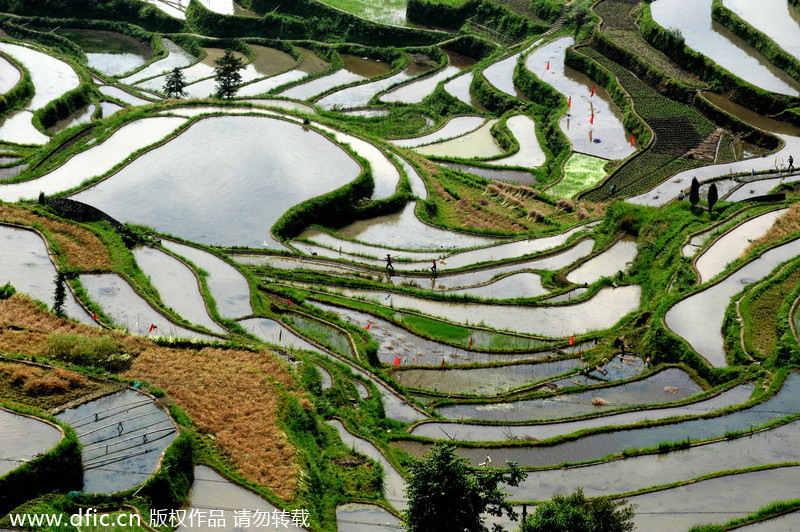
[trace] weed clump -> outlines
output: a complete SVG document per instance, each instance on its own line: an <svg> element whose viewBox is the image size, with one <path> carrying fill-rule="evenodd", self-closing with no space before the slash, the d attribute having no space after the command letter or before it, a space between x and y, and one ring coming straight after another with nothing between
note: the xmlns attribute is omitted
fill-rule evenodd
<svg viewBox="0 0 800 532"><path fill-rule="evenodd" d="M117 339L107 335L96 337L88 337L70 334L59 334L55 333L48 336L47 346L45 352L47 356L73 364L83 366L92 366L102 368L112 372L127 369L131 357L122 351L122 346Z"/></svg>

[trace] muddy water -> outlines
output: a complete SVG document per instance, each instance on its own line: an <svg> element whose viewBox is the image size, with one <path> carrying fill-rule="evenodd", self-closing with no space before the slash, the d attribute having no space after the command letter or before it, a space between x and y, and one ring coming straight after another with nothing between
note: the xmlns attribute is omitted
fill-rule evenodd
<svg viewBox="0 0 800 532"><path fill-rule="evenodd" d="M265 525L258 526L259 516L270 515L281 510L256 494L228 480L207 466L197 466L194 470L194 481L191 488L190 502L187 511L187 515L196 511L198 516L208 515L209 509L219 512L219 519L214 528L220 532L255 532ZM297 525L291 518L291 511L289 511L289 520L281 529L298 531L305 529ZM176 530L187 531L197 527L197 520L194 526L179 526Z"/></svg>
<svg viewBox="0 0 800 532"><path fill-rule="evenodd" d="M535 177L531 172L520 170L507 169L487 168L456 163L440 162L439 165L441 166L491 179L515 184L532 185L539 184Z"/></svg>
<svg viewBox="0 0 800 532"><path fill-rule="evenodd" d="M766 117L732 101L724 96L710 92L702 92L702 96L710 101L717 106L746 122L765 131L794 136L800 136L800 128L787 123Z"/></svg>
<svg viewBox="0 0 800 532"><path fill-rule="evenodd" d="M510 354L494 353L466 349L445 344L419 336L386 320L361 312L314 301L312 304L326 311L334 313L344 320L365 329L369 324L369 335L379 342L378 357L382 363L392 365L396 356L405 364L438 366L443 360L450 365L460 365L481 362L504 362L537 359L552 356L552 352L539 352Z"/></svg>
<svg viewBox="0 0 800 532"><path fill-rule="evenodd" d="M518 166L532 168L537 168L545 162L546 156L540 145L536 134L535 121L527 115L516 115L508 118L506 125L516 139L519 143L519 151L507 157L491 160L488 164L503 166Z"/></svg>
<svg viewBox="0 0 800 532"><path fill-rule="evenodd" d="M635 259L638 253L638 245L636 240L630 237L626 237L616 243L608 249L585 263L578 268L567 275L567 280L576 284L596 282L603 277L613 277L620 271L624 272L628 270L630 265Z"/></svg>
<svg viewBox="0 0 800 532"><path fill-rule="evenodd" d="M109 179L79 194L75 198L93 205L121 220L147 224L161 231L206 244L278 248L279 244L269 237L269 228L290 206L337 188L353 180L360 172L358 164L325 136L288 121L254 116L219 116L201 119L179 136L138 158ZM263 150L263 138L271 138L271 150ZM208 138L220 139L211 145ZM221 174L229 176L224 180L218 179ZM307 153L314 153L315 157L308 159Z"/></svg>
<svg viewBox="0 0 800 532"><path fill-rule="evenodd" d="M242 97L257 96L268 92L282 85L298 81L306 77L308 74L300 70L290 70L290 71L256 82L244 85L237 91L237 96Z"/></svg>
<svg viewBox="0 0 800 532"><path fill-rule="evenodd" d="M720 438L729 432L747 430L786 416L800 409L800 395L796 394L800 386L800 376L793 374L788 377L782 389L771 399L744 410L713 418L686 421L651 427L592 435L554 446L537 446L517 448L497 448L490 451L495 461L514 460L525 466L541 466L557 464L566 461L573 462L599 459L611 453L619 453L625 449L653 447L664 441L682 441L688 438L697 441ZM487 452L487 448L461 448L459 454L470 458L474 465L483 460ZM415 453L422 449L415 445Z"/></svg>
<svg viewBox="0 0 800 532"><path fill-rule="evenodd" d="M508 305L495 305L475 303L456 303L428 300L417 297L391 293L387 301L386 293L348 289L344 291L345 295L368 298L383 305L390 305L396 308L407 308L462 324L484 324L495 329L508 330L549 337L562 337L610 328L625 315L638 308L641 289L637 286L626 286L617 288L603 288L592 299L576 304L551 307L539 307Z"/></svg>
<svg viewBox="0 0 800 532"><path fill-rule="evenodd" d="M359 57L348 54L340 54L344 64L343 68L331 74L317 78L304 84L297 85L278 94L282 96L302 100L311 99L339 85L343 85L373 77L387 74L392 69L390 64L377 60ZM302 63L299 68L303 69Z"/></svg>
<svg viewBox="0 0 800 532"><path fill-rule="evenodd" d="M400 180L400 174L397 168L382 150L370 143L360 138L320 124L316 124L321 130L333 134L337 142L349 145L354 152L369 162L374 182L374 187L371 197L373 199L385 199L395 193Z"/></svg>
<svg viewBox="0 0 800 532"><path fill-rule="evenodd" d="M743 290L746 285L766 277L782 262L796 257L800 252L800 240L795 240L786 244L773 248L737 270L720 282L705 290L682 300L670 309L665 316L666 322L670 329L690 343L692 347L715 367L727 366L723 339L721 329L725 311L732 297Z"/></svg>
<svg viewBox="0 0 800 532"><path fill-rule="evenodd" d="M121 101L129 105L134 106L146 105L152 102L139 97L113 86L104 85L99 87L99 91L103 94Z"/></svg>
<svg viewBox="0 0 800 532"><path fill-rule="evenodd" d="M216 303L216 308L220 316L227 318L235 318L250 314L254 311L250 304L250 289L247 279L234 267L218 257L199 248L167 240L162 240L162 246L186 259L207 273L206 282L209 290Z"/></svg>
<svg viewBox="0 0 800 532"><path fill-rule="evenodd" d="M505 153L495 139L491 132L491 128L499 121L493 118L479 128L470 133L449 140L415 148L416 152L426 156L443 157L451 157L464 159L496 157Z"/></svg>
<svg viewBox="0 0 800 532"><path fill-rule="evenodd" d="M541 277L537 274L529 272L523 272L512 274L484 285L454 290L450 293L459 294L466 294L477 297L488 299L499 299L532 298L546 294L549 291L543 287L541 283Z"/></svg>
<svg viewBox="0 0 800 532"><path fill-rule="evenodd" d="M68 116L58 121L48 129L51 133L56 134L70 127L90 122L96 108L94 104L91 104L80 108Z"/></svg>
<svg viewBox="0 0 800 532"><path fill-rule="evenodd" d="M354 449L358 452L381 464L384 471L384 494L387 500L396 508L403 511L407 506L407 499L405 494L406 482L404 478L397 470L372 443L352 434L337 420L332 420L327 422L337 430L341 439L346 446Z"/></svg>
<svg viewBox="0 0 800 532"><path fill-rule="evenodd" d="M637 196L626 199L627 202L652 206L661 206L672 200L677 198L679 191L688 189L693 177L697 177L700 182L716 177L732 173L759 171L765 171L784 168L789 155L800 153L800 136L792 136L779 133L775 135L785 142L785 147L773 154L727 164L718 164L696 168L676 174L650 191ZM745 186L751 187L756 186L759 182L753 182Z"/></svg>
<svg viewBox="0 0 800 532"><path fill-rule="evenodd" d="M108 31L64 28L55 32L69 39L81 47L85 54L89 66L106 75L113 76L119 76L143 65L152 57L152 52L149 46L130 36L115 32Z"/></svg>
<svg viewBox="0 0 800 532"><path fill-rule="evenodd" d="M724 440L711 444L698 446L672 453L646 455L581 467L540 471L528 478L515 488L507 488L512 498L519 500L547 500L557 491L571 492L579 486L583 487L587 497L607 496L645 488L657 484L665 484L682 481L717 471L748 467L756 465L800 460L800 454L795 442L800 430L800 423L795 422L735 440Z"/></svg>
<svg viewBox="0 0 800 532"><path fill-rule="evenodd" d="M292 56L285 52L272 48L264 46L249 44L255 55L251 62L248 64L248 68L254 70L257 75L262 76L271 76L291 69L297 62Z"/></svg>
<svg viewBox="0 0 800 532"><path fill-rule="evenodd" d="M0 93L5 94L17 84L21 78L21 73L14 64L4 57L0 56Z"/></svg>
<svg viewBox="0 0 800 532"><path fill-rule="evenodd" d="M323 60L314 52L308 49L297 46L297 50L300 51L303 57L299 66L298 69L307 74L313 74L322 72L330 68L330 64Z"/></svg>
<svg viewBox="0 0 800 532"><path fill-rule="evenodd" d="M567 115L560 120L560 126L571 142L575 151L614 160L623 159L637 151L630 144L630 135L622 124L623 116L605 89L597 86L594 96L591 96L592 88L598 84L587 76L564 65L564 59L567 49L575 43L573 37L564 37L553 41L537 49L528 56L525 63L529 70L567 98L571 97L572 103ZM593 113L595 123L589 124Z"/></svg>
<svg viewBox="0 0 800 532"><path fill-rule="evenodd" d="M380 506L360 503L348 503L337 506L336 512L337 529L342 532L395 532L403 529L402 523L400 519Z"/></svg>
<svg viewBox="0 0 800 532"><path fill-rule="evenodd" d="M307 350L319 353L322 353L318 348L293 332L284 325L272 319L266 318L250 318L238 321L248 332L256 336L265 342L287 348Z"/></svg>
<svg viewBox="0 0 800 532"><path fill-rule="evenodd" d="M131 75L121 79L122 83L132 84L137 82L171 70L175 68L182 68L187 66L193 62L196 58L168 39L162 38L161 43L169 55L152 63L143 69Z"/></svg>
<svg viewBox="0 0 800 532"><path fill-rule="evenodd" d="M384 62L380 60L357 56L350 54L342 53L340 55L344 64L343 68L348 71L366 78L381 76L389 73L392 69L391 64Z"/></svg>
<svg viewBox="0 0 800 532"><path fill-rule="evenodd" d="M345 88L330 94L322 98L316 102L319 106L326 110L337 109L348 109L366 106L372 98L375 95L398 83L404 82L429 70L429 67L422 66L412 63L402 71L390 76L372 82L364 83L354 86Z"/></svg>
<svg viewBox="0 0 800 532"><path fill-rule="evenodd" d="M470 86L474 77L474 72L467 72L462 75L456 77L445 83L443 87L445 91L464 103L473 107L484 112L485 107L472 97L470 90Z"/></svg>
<svg viewBox="0 0 800 532"><path fill-rule="evenodd" d="M155 142L164 137L186 121L182 118L170 117L157 117L137 120L127 123L101 144L92 147L70 158L67 162L44 176L31 181L0 186L0 199L14 202L24 198L36 198L41 190L48 195L76 187L88 178L104 174L135 151Z"/></svg>
<svg viewBox="0 0 800 532"><path fill-rule="evenodd" d="M415 215L416 202L409 202L400 212L363 221L355 222L336 231L345 238L358 240L364 242L404 249L436 250L473 247L497 242L495 238L449 231L423 223Z"/></svg>
<svg viewBox="0 0 800 532"><path fill-rule="evenodd" d="M127 329L129 333L142 336L173 337L194 339L217 340L218 338L191 330L176 324L157 311L117 274L82 274L80 279L90 299L100 305L107 316L111 318L115 324ZM156 326L151 333L152 324Z"/></svg>
<svg viewBox="0 0 800 532"><path fill-rule="evenodd" d="M733 11L748 23L771 38L782 48L796 58L800 59L800 27L796 10L789 3L782 0L760 0L756 2L744 0L724 0L723 5Z"/></svg>
<svg viewBox="0 0 800 532"><path fill-rule="evenodd" d="M0 140L10 142L21 144L44 144L49 141L49 137L38 130L32 123L33 113L26 110L21 110L17 111L13 111L5 117L0 120Z"/></svg>
<svg viewBox="0 0 800 532"><path fill-rule="evenodd" d="M397 139L390 141L397 146L407 148L416 147L461 136L473 131L486 122L485 118L480 116L458 116L450 119L441 127L434 131L424 135L403 139Z"/></svg>
<svg viewBox="0 0 800 532"><path fill-rule="evenodd" d="M743 517L776 500L790 500L800 497L800 465L769 470L746 473L707 480L668 490L630 497L629 502L638 505L633 520L639 530L671 532L677 530L687 530L693 526L710 522L723 523L733 519ZM707 514L710 509L719 509L711 515Z"/></svg>
<svg viewBox="0 0 800 532"><path fill-rule="evenodd" d="M80 82L77 74L70 65L49 55L21 45L4 42L0 44L0 51L11 57L28 69L36 92L24 108L31 110L36 110L42 108L50 101L79 86Z"/></svg>
<svg viewBox="0 0 800 532"><path fill-rule="evenodd" d="M646 378L624 384L576 393L566 393L538 399L531 399L499 403L451 405L438 408L437 412L449 419L468 419L512 422L517 421L558 419L588 414L600 414L618 408L636 405L661 404L681 400L703 391L684 370L676 368L669 368ZM604 399L608 405L596 405L591 402L596 398Z"/></svg>
<svg viewBox="0 0 800 532"><path fill-rule="evenodd" d="M454 76L463 70L473 65L476 61L471 58L449 50L444 50L448 57L448 66L431 75L409 83L391 91L381 96L380 100L387 102L396 102L412 104L421 102L428 96L432 94L438 84L443 81Z"/></svg>
<svg viewBox="0 0 800 532"><path fill-rule="evenodd" d="M30 417L15 414L9 411L0 409L0 454L3 458L0 462L0 477L26 462L52 449L62 438L61 432L53 426Z"/></svg>
<svg viewBox="0 0 800 532"><path fill-rule="evenodd" d="M427 390L441 393L485 395L495 395L580 368L583 364L575 358L563 360L482 368L460 369L418 369L396 370L391 373L392 377L404 387Z"/></svg>
<svg viewBox="0 0 800 532"><path fill-rule="evenodd" d="M410 182L412 193L417 199L426 200L428 197L428 193L425 182L414 167L405 159L398 156L397 159L405 172Z"/></svg>
<svg viewBox="0 0 800 532"><path fill-rule="evenodd" d="M572 433L577 431L611 426L619 427L649 420L653 421L682 416L694 416L741 404L749 398L749 389L743 394L741 386L724 392L717 396L688 405L645 410L564 422L530 425L490 425L432 422L419 425L410 433L414 435L440 439L443 431L452 435L457 441L502 441L520 439L531 441L544 440Z"/></svg>
<svg viewBox="0 0 800 532"><path fill-rule="evenodd" d="M146 481L157 469L162 451L176 438L176 429L166 414L149 396L127 389L64 411L56 417L74 428L83 447L82 452L84 467L83 491L87 493L112 493L132 488Z"/></svg>
<svg viewBox="0 0 800 532"><path fill-rule="evenodd" d="M676 27L681 31L687 46L707 56L723 67L747 81L766 90L782 94L797 95L800 84L769 63L742 40L711 19L711 8L712 0L657 0L651 4L651 10L654 21L665 28ZM764 16L770 16L770 21L774 13L764 10Z"/></svg>
<svg viewBox="0 0 800 532"><path fill-rule="evenodd" d="M706 282L720 273L732 262L738 258L750 244L750 242L763 236L788 209L778 209L753 218L737 226L718 239L696 259L695 266L698 272L700 283Z"/></svg>
<svg viewBox="0 0 800 532"><path fill-rule="evenodd" d="M10 282L18 292L25 293L52 308L54 301L54 278L57 270L51 261L47 247L41 237L33 231L4 225L0 225L0 282L0 286ZM92 323L91 317L87 313L79 304L70 290L68 290L64 307L65 314L71 318L86 323Z"/></svg>
<svg viewBox="0 0 800 532"><path fill-rule="evenodd" d="M209 314L200 289L199 282L192 271L181 261L160 250L147 247L141 247L133 250L134 257L138 265L158 292L164 305L171 308L182 317L191 323L202 326L213 332L220 334L226 334L225 330L214 321Z"/></svg>

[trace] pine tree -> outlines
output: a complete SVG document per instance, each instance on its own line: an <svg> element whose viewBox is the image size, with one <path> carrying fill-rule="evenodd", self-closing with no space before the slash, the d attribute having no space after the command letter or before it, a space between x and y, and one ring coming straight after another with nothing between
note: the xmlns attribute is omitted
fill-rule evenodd
<svg viewBox="0 0 800 532"><path fill-rule="evenodd" d="M690 189L689 198L690 203L693 208L700 200L699 192L700 186L698 181L696 177L693 177Z"/></svg>
<svg viewBox="0 0 800 532"><path fill-rule="evenodd" d="M217 85L216 98L229 99L233 97L238 90L242 80L241 74L238 72L244 68L244 63L241 58L236 57L232 49L226 49L223 57L215 60L216 67L215 70L215 78Z"/></svg>
<svg viewBox="0 0 800 532"><path fill-rule="evenodd" d="M167 75L164 83L163 90L169 98L179 98L184 97L188 94L185 91L186 81L182 70L176 67Z"/></svg>
<svg viewBox="0 0 800 532"><path fill-rule="evenodd" d="M714 206L718 200L718 192L716 184L711 184L708 193L708 203L709 213L712 213Z"/></svg>

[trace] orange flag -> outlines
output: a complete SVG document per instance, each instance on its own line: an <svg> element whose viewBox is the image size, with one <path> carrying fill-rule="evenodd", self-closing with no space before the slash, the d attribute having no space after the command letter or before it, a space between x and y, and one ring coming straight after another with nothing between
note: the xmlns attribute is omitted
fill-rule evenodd
<svg viewBox="0 0 800 532"><path fill-rule="evenodd" d="M590 117L589 123L592 124L593 124L594 120L594 116L595 116L593 112Z"/></svg>
<svg viewBox="0 0 800 532"><path fill-rule="evenodd" d="M568 98L568 109L572 108L571 107L572 99L570 95Z"/></svg>
<svg viewBox="0 0 800 532"><path fill-rule="evenodd" d="M593 97L596 91L596 85L593 85L591 92L590 97Z"/></svg>
<svg viewBox="0 0 800 532"><path fill-rule="evenodd" d="M548 60L546 64L546 70L550 70L550 61Z"/></svg>
<svg viewBox="0 0 800 532"><path fill-rule="evenodd" d="M400 358L396 356L394 359L394 365L398 367L401 365L401 360Z"/></svg>
<svg viewBox="0 0 800 532"><path fill-rule="evenodd" d="M291 300L287 299L286 300L286 304L289 306L293 305L292 304Z"/></svg>
<svg viewBox="0 0 800 532"><path fill-rule="evenodd" d="M571 336L569 340L569 345L572 346L574 345L575 341L575 337L573 336Z"/></svg>
<svg viewBox="0 0 800 532"><path fill-rule="evenodd" d="M631 136L630 140L630 144L633 148L635 145L635 140L634 136Z"/></svg>
<svg viewBox="0 0 800 532"><path fill-rule="evenodd" d="M369 330L371 326L371 322L370 324L369 322L365 328L367 330Z"/></svg>
<svg viewBox="0 0 800 532"><path fill-rule="evenodd" d="M471 336L470 339L469 346L472 347L473 345L473 339Z"/></svg>

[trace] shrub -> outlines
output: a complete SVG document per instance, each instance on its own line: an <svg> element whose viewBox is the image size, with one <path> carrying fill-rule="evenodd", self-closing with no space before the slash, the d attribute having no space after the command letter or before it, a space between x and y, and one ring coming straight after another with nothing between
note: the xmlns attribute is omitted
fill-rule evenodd
<svg viewBox="0 0 800 532"><path fill-rule="evenodd" d="M16 293L15 288L8 282L4 285L0 286L0 300L7 299Z"/></svg>
<svg viewBox="0 0 800 532"><path fill-rule="evenodd" d="M50 357L78 365L99 367L111 371L118 371L126 368L131 356L123 353L121 344L114 337L107 335L96 337L86 337L78 335L62 334L51 334L48 338L48 343L45 353Z"/></svg>

